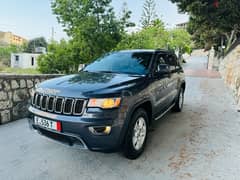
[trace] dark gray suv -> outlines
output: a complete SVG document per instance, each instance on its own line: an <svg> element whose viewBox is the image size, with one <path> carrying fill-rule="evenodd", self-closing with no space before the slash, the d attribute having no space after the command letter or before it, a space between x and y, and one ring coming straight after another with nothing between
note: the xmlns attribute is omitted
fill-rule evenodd
<svg viewBox="0 0 240 180"><path fill-rule="evenodd" d="M87 66L77 74L60 77L46 81L37 86L29 110L32 115L29 125L41 134L55 140L71 145L75 145L95 151L110 152L122 149L127 158L134 159L140 156L144 149L146 143L149 126L151 126L153 121L161 118L165 113L171 109L175 111L180 112L183 106L185 86L184 73L174 53L166 50L128 50L106 54Z"/></svg>

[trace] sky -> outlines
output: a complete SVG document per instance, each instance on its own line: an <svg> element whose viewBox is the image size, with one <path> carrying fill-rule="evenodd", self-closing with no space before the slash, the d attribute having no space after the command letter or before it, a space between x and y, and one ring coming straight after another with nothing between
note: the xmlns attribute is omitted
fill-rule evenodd
<svg viewBox="0 0 240 180"><path fill-rule="evenodd" d="M50 4L51 0L2 0L0 3L0 31L10 31L16 34L24 37L30 39L42 36L49 40L52 35L52 30L54 27L54 39L59 40L63 38L67 38L67 36L63 30L62 26L58 23L56 17L52 13ZM174 27L175 24L184 22L188 21L188 16L183 14L179 14L176 5L167 0L155 0L157 6L156 10L158 17L160 17L168 27ZM127 2L128 7L132 12L131 21L136 23L138 26L142 13L142 8L145 0L112 0L112 4L114 8L117 15L119 15L124 1Z"/></svg>

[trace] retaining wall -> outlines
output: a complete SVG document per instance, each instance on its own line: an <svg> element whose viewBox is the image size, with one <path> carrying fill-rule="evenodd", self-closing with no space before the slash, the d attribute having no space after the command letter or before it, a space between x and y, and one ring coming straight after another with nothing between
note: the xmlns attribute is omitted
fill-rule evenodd
<svg viewBox="0 0 240 180"><path fill-rule="evenodd" d="M0 74L0 124L2 124L19 119L27 117L29 113L28 112L28 107L30 103L30 99L32 90L35 85L45 80L60 76L61 75L20 75L4 74Z"/></svg>
<svg viewBox="0 0 240 180"><path fill-rule="evenodd" d="M226 56L222 59L220 59L220 63L219 70L226 84L231 88L233 92L235 97L238 104L239 109L240 111L240 45L238 45Z"/></svg>

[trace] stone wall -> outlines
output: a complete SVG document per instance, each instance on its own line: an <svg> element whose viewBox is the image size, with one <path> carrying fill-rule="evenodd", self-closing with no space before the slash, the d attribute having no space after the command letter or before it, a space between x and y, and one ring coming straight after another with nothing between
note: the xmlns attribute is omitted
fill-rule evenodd
<svg viewBox="0 0 240 180"><path fill-rule="evenodd" d="M24 118L28 116L28 110L27 110L30 103L30 100L31 92L34 86L39 83L45 80L59 76L60 75L16 75L4 74L0 74L0 124L6 123L12 121L19 119Z"/></svg>
<svg viewBox="0 0 240 180"><path fill-rule="evenodd" d="M237 101L239 109L240 111L240 45L238 45L226 56L222 59L221 58L220 63L219 70L225 82L232 90Z"/></svg>

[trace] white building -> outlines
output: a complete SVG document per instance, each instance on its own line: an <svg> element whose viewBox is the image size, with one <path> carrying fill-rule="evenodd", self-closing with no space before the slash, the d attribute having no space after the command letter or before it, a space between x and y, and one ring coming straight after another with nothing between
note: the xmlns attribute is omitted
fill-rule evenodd
<svg viewBox="0 0 240 180"><path fill-rule="evenodd" d="M11 67L14 68L37 68L37 60L38 56L42 55L41 54L31 53L12 53L11 56Z"/></svg>

